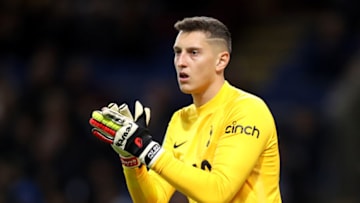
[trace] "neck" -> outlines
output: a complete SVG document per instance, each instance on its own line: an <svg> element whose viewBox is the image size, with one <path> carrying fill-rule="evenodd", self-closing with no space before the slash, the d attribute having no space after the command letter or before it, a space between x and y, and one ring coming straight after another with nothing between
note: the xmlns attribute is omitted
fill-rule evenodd
<svg viewBox="0 0 360 203"><path fill-rule="evenodd" d="M218 93L225 81L224 79L220 80L219 80L213 83L205 90L200 93L196 93L192 94L193 102L196 107L199 107L203 105L209 101L214 97L215 97L217 93Z"/></svg>

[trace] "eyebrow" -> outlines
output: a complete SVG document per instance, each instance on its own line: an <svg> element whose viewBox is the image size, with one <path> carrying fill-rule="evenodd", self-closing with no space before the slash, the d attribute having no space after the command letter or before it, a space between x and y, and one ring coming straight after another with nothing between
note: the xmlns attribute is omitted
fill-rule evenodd
<svg viewBox="0 0 360 203"><path fill-rule="evenodd" d="M183 49L188 50L192 50L197 49L198 50L203 49L201 47L191 46L192 47L181 48L178 46L174 46L173 49L176 50L182 50Z"/></svg>

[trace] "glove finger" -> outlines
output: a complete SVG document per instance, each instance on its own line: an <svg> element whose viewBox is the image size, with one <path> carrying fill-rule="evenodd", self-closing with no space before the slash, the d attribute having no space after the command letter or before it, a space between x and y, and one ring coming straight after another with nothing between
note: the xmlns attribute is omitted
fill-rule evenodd
<svg viewBox="0 0 360 203"><path fill-rule="evenodd" d="M151 114L150 108L146 107L144 108L142 104L138 101L136 101L135 104L135 118L134 120L140 125L144 127L147 127L149 125L150 119L150 112Z"/></svg>
<svg viewBox="0 0 360 203"><path fill-rule="evenodd" d="M145 114L146 126L148 126L150 121L151 113L151 112L150 108L146 107L144 109Z"/></svg>
<svg viewBox="0 0 360 203"><path fill-rule="evenodd" d="M102 132L98 129L97 128L93 128L92 131L91 131L93 135L102 141L106 143L113 144L114 138L115 137L111 137L107 135L108 134Z"/></svg>
<svg viewBox="0 0 360 203"><path fill-rule="evenodd" d="M109 119L116 124L120 126L122 126L128 123L133 121L132 119L125 116L116 111L113 110L106 107L103 107L102 110L102 114L104 117Z"/></svg>
<svg viewBox="0 0 360 203"><path fill-rule="evenodd" d="M135 120L134 119L131 113L127 104L125 103L124 103L118 107L118 112L123 115L131 119L131 120Z"/></svg>
<svg viewBox="0 0 360 203"><path fill-rule="evenodd" d="M121 126L119 124L115 123L110 119L106 117L104 117L101 111L93 111L92 115L92 119L98 122L99 123L101 123L109 128L110 128L116 131L117 130L121 128ZM96 122L92 121L91 120L90 124L96 124ZM98 126L93 126L96 127Z"/></svg>
<svg viewBox="0 0 360 203"><path fill-rule="evenodd" d="M142 104L138 101L136 101L135 104L135 119L134 119L138 125L142 126L143 127L147 127L146 115L144 113L144 108Z"/></svg>
<svg viewBox="0 0 360 203"><path fill-rule="evenodd" d="M118 106L116 103L109 103L107 107L114 110L115 111L117 111L119 107Z"/></svg>
<svg viewBox="0 0 360 203"><path fill-rule="evenodd" d="M139 120L139 118L143 113L144 110L142 109L144 109L142 104L137 100L135 103L135 110L134 119L135 121Z"/></svg>
<svg viewBox="0 0 360 203"><path fill-rule="evenodd" d="M94 112L93 110L91 117L99 122L103 122L101 121L105 119L104 117L105 116L103 116L101 111L97 110L95 110Z"/></svg>
<svg viewBox="0 0 360 203"><path fill-rule="evenodd" d="M114 129L109 127L104 124L99 122L96 120L92 118L89 121L90 125L94 127L95 128L99 129L103 132L107 134L112 137L114 137L116 133L116 129L115 131Z"/></svg>

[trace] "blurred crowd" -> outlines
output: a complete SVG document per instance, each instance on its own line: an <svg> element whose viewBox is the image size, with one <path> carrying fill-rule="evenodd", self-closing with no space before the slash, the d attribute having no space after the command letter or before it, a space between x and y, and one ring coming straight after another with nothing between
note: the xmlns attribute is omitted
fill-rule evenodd
<svg viewBox="0 0 360 203"><path fill-rule="evenodd" d="M0 203L108 203L131 202L125 184L120 162L110 146L99 141L91 135L88 120L92 111L113 102L119 103L127 102L132 109L136 98L152 110L150 129L156 139L161 141L171 115L176 109L189 104L192 98L179 92L172 60L172 44L176 34L173 23L186 16L201 15L210 15L218 18L228 25L233 35L234 48L233 59L243 50L237 41L246 40L242 34L247 27L254 24L264 24L274 16L283 18L296 14L308 20L305 27L291 52L278 63L272 65L271 76L261 83L254 84L243 79L243 68L234 63L230 63L231 83L263 97L273 112L278 128L281 156L281 188L284 202L360 202L360 197L357 186L360 181L359 135L360 129L360 31L357 1L296 1L292 2L259 0L250 2L225 0L168 2L163 0L150 1L146 0L120 1L112 0L1 0L0 5Z"/></svg>

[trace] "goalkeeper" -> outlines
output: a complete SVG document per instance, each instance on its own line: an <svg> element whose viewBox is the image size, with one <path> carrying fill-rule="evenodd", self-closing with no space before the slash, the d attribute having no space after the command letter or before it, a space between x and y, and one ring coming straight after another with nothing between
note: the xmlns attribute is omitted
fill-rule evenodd
<svg viewBox="0 0 360 203"><path fill-rule="evenodd" d="M186 196L189 202L242 203L268 202L275 203L281 202L281 196L279 186L280 163L277 132L273 117L267 106L261 98L233 86L224 78L224 71L230 61L231 49L231 35L226 26L218 20L210 17L189 17L177 22L174 26L178 32L174 45L174 63L177 75L178 84L181 91L192 96L193 103L176 111L171 118L162 144L152 139L151 133L147 128L150 117L150 108L144 108L140 102L136 101L133 115L126 104L119 105L113 104L93 112L89 123L93 126L92 133L101 140L110 143L114 150L119 154L122 164L127 186L133 202L156 202L165 203L169 201L176 190Z"/></svg>

